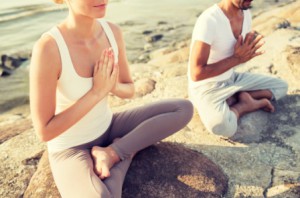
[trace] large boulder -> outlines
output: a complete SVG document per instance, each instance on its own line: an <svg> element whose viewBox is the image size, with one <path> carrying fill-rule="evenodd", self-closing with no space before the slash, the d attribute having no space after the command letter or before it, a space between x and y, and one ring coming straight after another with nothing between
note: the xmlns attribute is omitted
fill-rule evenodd
<svg viewBox="0 0 300 198"><path fill-rule="evenodd" d="M46 151L39 162L37 170L32 177L28 186L24 194L24 198L60 198L60 195L54 182L48 159L48 152Z"/></svg>
<svg viewBox="0 0 300 198"><path fill-rule="evenodd" d="M172 197L176 198L185 197L209 197L214 198L221 197L226 193L228 180L226 176L219 167L204 155L188 149L178 144L164 143L159 143L144 150L138 153L131 165L125 180L123 192L123 198L159 198Z"/></svg>

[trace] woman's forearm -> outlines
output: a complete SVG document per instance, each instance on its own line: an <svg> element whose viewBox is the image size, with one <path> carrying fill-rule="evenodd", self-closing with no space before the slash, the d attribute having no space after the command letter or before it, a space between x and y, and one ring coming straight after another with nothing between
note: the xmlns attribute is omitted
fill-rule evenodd
<svg viewBox="0 0 300 198"><path fill-rule="evenodd" d="M134 84L132 83L117 83L115 87L111 92L115 95L121 98L132 98L134 95L135 90L134 88Z"/></svg>
<svg viewBox="0 0 300 198"><path fill-rule="evenodd" d="M67 109L59 113L60 114L53 115L53 117L49 119L47 123L38 122L34 122L40 124L35 124L35 128L41 140L46 142L47 141L51 140L61 134L72 126L76 123L90 111L97 103L103 99L106 95L105 93L98 93L96 94L91 91L90 91L86 94Z"/></svg>

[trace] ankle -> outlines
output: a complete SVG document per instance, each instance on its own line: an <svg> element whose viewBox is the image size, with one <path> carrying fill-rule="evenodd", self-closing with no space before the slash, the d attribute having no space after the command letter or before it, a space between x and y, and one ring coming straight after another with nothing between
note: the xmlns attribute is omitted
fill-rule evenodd
<svg viewBox="0 0 300 198"><path fill-rule="evenodd" d="M239 119L240 115L239 111L235 108L233 107L231 107L230 110L236 115L237 119Z"/></svg>
<svg viewBox="0 0 300 198"><path fill-rule="evenodd" d="M116 163L120 161L120 158L117 153L114 149L113 147L109 146L107 147L106 147L108 151L109 155L111 158L114 164L115 163Z"/></svg>

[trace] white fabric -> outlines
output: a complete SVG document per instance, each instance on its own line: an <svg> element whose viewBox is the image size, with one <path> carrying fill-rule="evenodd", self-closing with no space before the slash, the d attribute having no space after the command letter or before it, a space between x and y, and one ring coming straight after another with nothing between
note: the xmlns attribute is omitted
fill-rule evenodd
<svg viewBox="0 0 300 198"><path fill-rule="evenodd" d="M55 152L64 150L94 140L103 134L108 128L112 119L112 112L107 101L107 97L105 97L90 111L74 125L57 137L47 142L49 152ZM88 92L92 88L93 78L85 78L78 75L72 63L68 48L62 35L57 27L53 27L50 31L46 33L51 35L55 39L60 53L62 64L62 69L60 79L59 77L56 93L56 115L69 107ZM118 57L118 47L112 32L106 21L102 20L100 22L113 49L117 63Z"/></svg>
<svg viewBox="0 0 300 198"><path fill-rule="evenodd" d="M211 47L209 58L207 63L210 64L217 62L230 56L233 54L234 46L237 41L233 34L229 20L217 4L216 4L204 11L198 18L193 31L191 46L191 51L195 41L201 41L210 45ZM190 62L188 74L189 78L189 84L191 91L196 91L199 86L205 83L215 81L222 81L230 78L233 72L233 68L227 71L220 75L196 82L191 79L190 74ZM242 30L242 33L243 39L247 33L251 31L251 14L249 10L243 10L244 18Z"/></svg>

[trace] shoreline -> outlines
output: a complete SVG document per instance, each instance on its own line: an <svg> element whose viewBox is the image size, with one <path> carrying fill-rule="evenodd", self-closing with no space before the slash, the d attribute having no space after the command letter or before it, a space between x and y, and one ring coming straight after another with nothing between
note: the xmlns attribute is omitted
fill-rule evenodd
<svg viewBox="0 0 300 198"><path fill-rule="evenodd" d="M138 32L133 31L127 33L128 26L139 26L140 21L129 20L118 23L127 35L125 35L125 42L128 49L128 59L130 63L145 63L149 58L144 59L149 55L149 50L152 51L157 50L161 48L167 47L171 47L173 42L179 42L186 41L191 35L194 23L192 24L181 24L177 21L178 24L174 23L167 22L163 20L158 20L156 25L149 27L142 27L142 29L138 28ZM287 2L278 2L275 4L271 4L266 8L255 8L255 11L252 11L253 19L265 12L267 12L275 8L284 6L292 3L297 0L291 0ZM28 46L24 48L17 48L13 47L4 51L0 51L0 55L14 56L17 54L23 53L30 54L33 46ZM140 49L133 51L129 48L131 48L132 41L128 38L133 35L131 34L134 33L135 40L139 41L139 45L134 45L135 47ZM56 5L52 5L48 8L44 8L51 11L49 12L50 14L52 9L54 13L63 10L62 6ZM196 20L199 15L204 10L192 11L198 13L193 17L192 21L196 22ZM179 37L174 33L180 31L185 35ZM153 35L154 39L152 42L145 42L146 40L150 41ZM156 39L155 38L156 36L162 35L162 38ZM145 32L152 32L149 34L142 34ZM185 31L188 27L189 31Z"/></svg>

